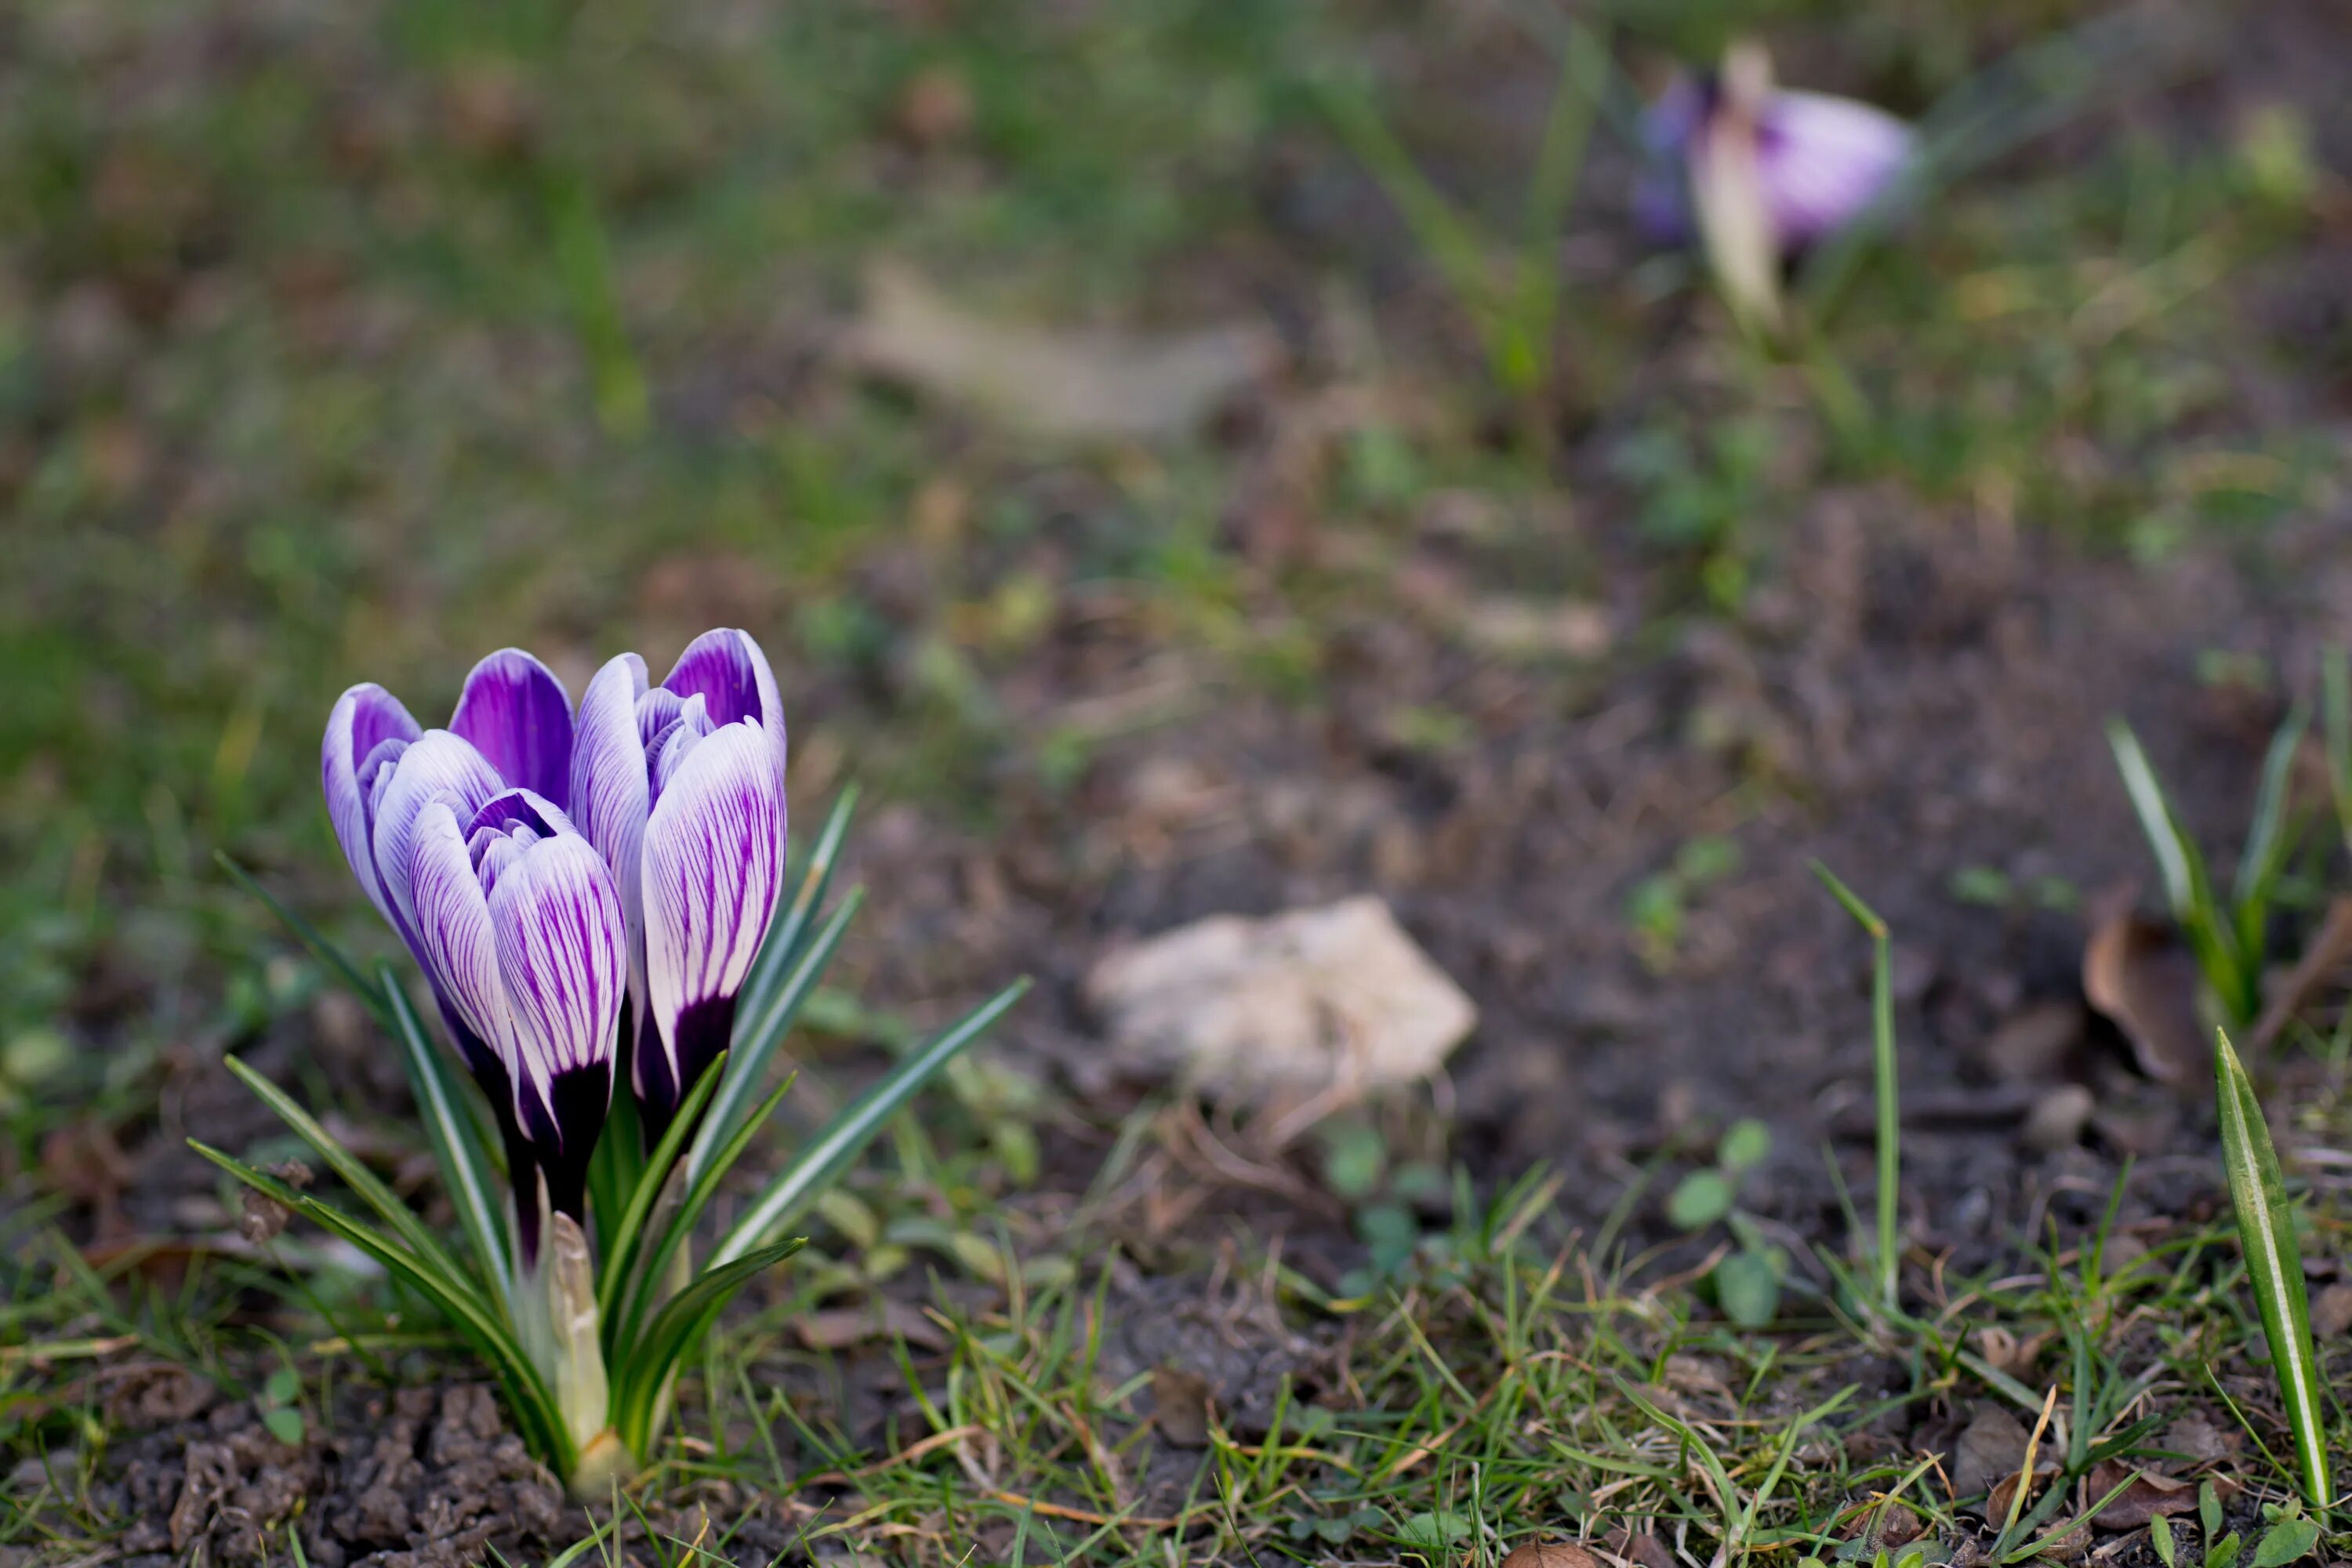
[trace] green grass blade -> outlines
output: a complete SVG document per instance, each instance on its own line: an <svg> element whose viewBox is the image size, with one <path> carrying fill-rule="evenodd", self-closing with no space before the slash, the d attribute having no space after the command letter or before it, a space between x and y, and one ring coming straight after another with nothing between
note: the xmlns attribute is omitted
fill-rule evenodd
<svg viewBox="0 0 2352 1568"><path fill-rule="evenodd" d="M465 1280L429 1258L415 1254L362 1222L224 1152L192 1139L189 1147L226 1173L358 1248L428 1300L489 1366L501 1384L526 1437L562 1473L569 1473L573 1460L566 1428L545 1385L511 1333Z"/></svg>
<svg viewBox="0 0 2352 1568"><path fill-rule="evenodd" d="M2232 888L2232 900L2242 909L2258 909L2266 911L2269 893L2291 847L2285 821L2294 763L2308 724L2308 710L2299 703L2271 742L2263 763L2253 816ZM2259 951L2259 930L2251 942L2242 924L2239 943L2243 951Z"/></svg>
<svg viewBox="0 0 2352 1568"><path fill-rule="evenodd" d="M1873 1029L1876 1160L1876 1268L1880 1301L1890 1312L1899 1308L1899 1211L1900 1140L1899 1082L1893 1010L1891 932L1884 921L1821 862L1814 861L1811 868L1844 910L1870 936L1873 945Z"/></svg>
<svg viewBox="0 0 2352 1568"><path fill-rule="evenodd" d="M1002 1016L1028 989L1030 982L1024 977L978 1007L920 1050L899 1062L889 1074L836 1118L796 1159L778 1174L722 1241L711 1258L714 1266L724 1265L746 1256L799 1212L939 1070Z"/></svg>
<svg viewBox="0 0 2352 1568"><path fill-rule="evenodd" d="M2168 910L2186 928L2199 914L2193 863L2200 858L2193 842L2182 832L2142 747L2126 721L2118 717L2108 721L2108 736L2126 793L2158 864Z"/></svg>
<svg viewBox="0 0 2352 1568"><path fill-rule="evenodd" d="M488 1303L465 1270L404 1202L334 1139L306 1110L265 1077L234 1057L226 1057L224 1065L312 1148L354 1194L373 1208L416 1258L446 1274L456 1287L467 1292L480 1310L488 1310Z"/></svg>
<svg viewBox="0 0 2352 1568"><path fill-rule="evenodd" d="M2215 1066L2223 1158L2246 1266L2272 1355L2273 1367L2294 1442L2307 1500L2315 1510L2324 1510L2331 1501L2321 1390L2298 1245L2273 1144L2253 1088L2225 1033L2217 1031Z"/></svg>
<svg viewBox="0 0 2352 1568"><path fill-rule="evenodd" d="M2352 652L2340 646L2326 650L2322 668L2325 745L2332 794L2340 830L2348 847L2352 847Z"/></svg>
<svg viewBox="0 0 2352 1568"><path fill-rule="evenodd" d="M215 850L215 862L243 889L268 908L315 959L334 974L388 1030L394 1026L382 998L347 955L310 923L277 898L267 887L224 851Z"/></svg>
<svg viewBox="0 0 2352 1568"><path fill-rule="evenodd" d="M1508 342L1498 317L1491 260L1478 231L1423 174L1361 87L1327 78L1318 83L1326 112L1350 151L1381 186L1471 321L1493 372L1503 374L1508 363Z"/></svg>
<svg viewBox="0 0 2352 1568"><path fill-rule="evenodd" d="M695 1084L645 1166L612 1235L600 1237L603 1276L599 1289L599 1312L608 1341L605 1349L608 1363L618 1359L612 1336L614 1314L625 1282L633 1271L643 1226L652 1212L687 1135L707 1106L726 1065L728 1053L723 1051Z"/></svg>
<svg viewBox="0 0 2352 1568"><path fill-rule="evenodd" d="M687 1158L688 1181L698 1181L709 1167L713 1154L734 1132L793 1019L823 976L865 897L862 888L852 891L814 936L801 947L797 961L759 1015L735 1032L731 1048L732 1065Z"/></svg>
<svg viewBox="0 0 2352 1568"><path fill-rule="evenodd" d="M1549 377L1564 273L1558 261L1558 247L1585 160L1592 126L1606 83L1607 45L1580 23L1570 21L1549 112L1528 188L1527 229L1517 261L1512 329L1517 350L1528 356L1529 363L1516 369L1528 383L1516 391L1536 391Z"/></svg>
<svg viewBox="0 0 2352 1568"><path fill-rule="evenodd" d="M795 1238L756 1249L729 1262L709 1268L660 1310L622 1365L614 1400L614 1425L631 1452L644 1458L651 1447L653 1414L678 1361L736 1292L763 1271L802 1249L806 1238Z"/></svg>
<svg viewBox="0 0 2352 1568"><path fill-rule="evenodd" d="M504 1295L510 1277L500 1216L499 1190L479 1142L478 1125L465 1101L463 1089L452 1074L447 1058L434 1046L396 974L388 964L380 971L383 995L394 1024L393 1032L402 1045L410 1085L436 1154L443 1184L480 1264L480 1275Z"/></svg>
<svg viewBox="0 0 2352 1568"><path fill-rule="evenodd" d="M859 797L858 788L850 784L839 795L802 869L792 900L772 924L739 994L737 1019L755 1018L763 1013L803 941L831 886Z"/></svg>
<svg viewBox="0 0 2352 1568"><path fill-rule="evenodd" d="M698 1177L692 1178L681 1202L663 1225L659 1237L624 1279L618 1300L622 1308L617 1317L608 1315L605 1331L613 1346L626 1346L635 1343L638 1325L654 1302L677 1252L688 1241L702 1212L715 1195L721 1181L750 1142L787 1095L793 1079L790 1076L743 1121Z"/></svg>

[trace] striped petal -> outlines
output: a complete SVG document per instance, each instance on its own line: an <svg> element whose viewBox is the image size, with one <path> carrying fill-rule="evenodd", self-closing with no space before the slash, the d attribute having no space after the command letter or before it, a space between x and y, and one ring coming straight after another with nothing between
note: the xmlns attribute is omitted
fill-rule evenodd
<svg viewBox="0 0 2352 1568"><path fill-rule="evenodd" d="M586 1165L609 1107L616 1031L626 976L625 935L618 895L608 867L586 839L569 831L531 843L498 881L488 898L499 971L509 1003L518 1116L537 1153L555 1211L581 1217Z"/></svg>
<svg viewBox="0 0 2352 1568"><path fill-rule="evenodd" d="M507 1000L499 971L488 903L468 849L467 837L446 796L427 804L417 815L411 840L411 880L416 953L436 987L475 1037L491 1045L502 1059L510 1059Z"/></svg>
<svg viewBox="0 0 2352 1568"><path fill-rule="evenodd" d="M625 919L628 974L621 1035L629 1045L648 1022L645 976L645 927L641 891L642 844L649 805L647 764L637 713L648 689L646 667L637 654L625 653L605 663L583 692L574 734L571 796L574 822L612 868Z"/></svg>
<svg viewBox="0 0 2352 1568"><path fill-rule="evenodd" d="M735 722L693 741L677 761L649 816L645 837L643 892L646 924L648 997L657 1033L651 1058L636 1063L636 1079L648 1128L665 1128L685 1090L728 1042L736 996L769 925L782 880L786 810L773 741L756 722Z"/></svg>
<svg viewBox="0 0 2352 1568"><path fill-rule="evenodd" d="M509 647L484 658L468 675L448 728L470 742L508 784L530 790L562 807L568 802L573 731L572 708L562 684L543 663L524 650Z"/></svg>
<svg viewBox="0 0 2352 1568"><path fill-rule="evenodd" d="M785 745L784 721L778 689L765 655L750 634L731 627L707 631L689 645L664 681L663 688L682 697L703 696L714 724L725 725L750 718L769 732L780 749Z"/></svg>
<svg viewBox="0 0 2352 1568"><path fill-rule="evenodd" d="M373 830L374 856L395 926L413 948L415 942L412 875L413 841L417 819L426 805L447 795L451 812L467 822L478 807L506 789L497 772L468 742L446 731L430 731L404 750L388 773L380 775Z"/></svg>
<svg viewBox="0 0 2352 1568"><path fill-rule="evenodd" d="M1783 247L1798 247L1818 241L1858 218L1904 170L1912 153L1913 132L1903 121L1875 107L1851 100L1809 92L1781 90L1769 98L1759 124L1759 163L1776 233Z"/></svg>
<svg viewBox="0 0 2352 1568"><path fill-rule="evenodd" d="M393 915L374 861L369 811L375 773L397 760L400 751L421 735L421 729L402 703L379 685L367 683L349 688L331 709L321 748L322 784L333 829L351 868L372 902L389 921Z"/></svg>

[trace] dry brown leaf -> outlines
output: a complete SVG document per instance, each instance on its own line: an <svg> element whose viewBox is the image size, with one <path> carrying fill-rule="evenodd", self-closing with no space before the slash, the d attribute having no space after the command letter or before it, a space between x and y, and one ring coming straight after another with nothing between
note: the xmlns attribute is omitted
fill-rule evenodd
<svg viewBox="0 0 2352 1568"><path fill-rule="evenodd" d="M2006 1477L2012 1482L2022 1465L2030 1440L2028 1431L2016 1416L1997 1405L1982 1405L1956 1441L1952 1477L1958 1495L1966 1497L1987 1491Z"/></svg>
<svg viewBox="0 0 2352 1568"><path fill-rule="evenodd" d="M2200 1412L2191 1411L2173 1422L2161 1436L2161 1447L2166 1450L2185 1456L2200 1463L2214 1463L2235 1457L2243 1441L2237 1428L2221 1426Z"/></svg>
<svg viewBox="0 0 2352 1568"><path fill-rule="evenodd" d="M2126 910L2098 921L2085 947L2082 973L2084 990L2092 1005L2116 1024L2131 1042L2140 1067L2151 1077L2179 1090L2210 1090L2210 1049L2198 1010L2199 970L2192 953L2171 923L2148 920Z"/></svg>
<svg viewBox="0 0 2352 1568"><path fill-rule="evenodd" d="M1213 1392L1206 1379L1195 1372L1171 1366L1156 1367L1151 1377L1155 1425L1166 1442L1178 1448L1197 1449L1207 1446L1213 1408Z"/></svg>
<svg viewBox="0 0 2352 1568"><path fill-rule="evenodd" d="M875 1341L902 1339L910 1345L929 1352L944 1351L950 1340L939 1324L919 1310L904 1302L886 1300L878 1306L833 1309L811 1312L794 1321L793 1330L804 1347L814 1351L838 1351Z"/></svg>
<svg viewBox="0 0 2352 1568"><path fill-rule="evenodd" d="M1501 1568L1601 1568L1601 1561L1593 1552L1582 1546L1570 1543L1527 1542L1516 1548L1504 1558Z"/></svg>
<svg viewBox="0 0 2352 1568"><path fill-rule="evenodd" d="M2144 1469L2134 1479L2135 1467L2111 1458L2094 1467L2087 1480L2088 1489L2093 1499L2103 1498L2120 1485L2125 1489L2095 1515L2095 1522L2104 1530L2131 1530L2146 1526L2152 1518L2187 1513L2198 1505L2197 1482Z"/></svg>
<svg viewBox="0 0 2352 1568"><path fill-rule="evenodd" d="M1605 1542L1608 1550L1619 1557L1642 1568L1676 1568L1672 1554L1655 1533L1647 1531L1635 1533L1622 1526L1612 1531Z"/></svg>
<svg viewBox="0 0 2352 1568"><path fill-rule="evenodd" d="M1274 338L1259 324L1240 322L1159 336L1056 330L987 321L951 302L910 269L886 262L871 271L865 310L849 336L851 357L872 373L982 410L1040 434L1069 438L1143 438L1181 433L1201 424L1239 392L1271 373L1278 353Z"/></svg>

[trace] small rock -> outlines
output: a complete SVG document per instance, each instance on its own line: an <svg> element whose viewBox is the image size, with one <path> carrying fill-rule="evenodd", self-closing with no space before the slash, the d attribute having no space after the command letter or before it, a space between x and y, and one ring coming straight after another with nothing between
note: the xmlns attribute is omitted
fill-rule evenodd
<svg viewBox="0 0 2352 1568"><path fill-rule="evenodd" d="M1264 919L1216 916L1112 952L1098 962L1086 980L1087 1000L1104 1019L1113 1055L1122 1065L1150 1076L1175 1076L1219 1095L1309 1094L1339 1085L1371 1089L1415 1081L1437 1068L1476 1023L1476 1010L1467 996L1413 943L1378 898L1362 897Z"/></svg>
<svg viewBox="0 0 2352 1568"><path fill-rule="evenodd" d="M2058 1084L2040 1096L2032 1106L2019 1131L2020 1141L2029 1148L2048 1152L2077 1143L2095 1108L2091 1091L2080 1084Z"/></svg>

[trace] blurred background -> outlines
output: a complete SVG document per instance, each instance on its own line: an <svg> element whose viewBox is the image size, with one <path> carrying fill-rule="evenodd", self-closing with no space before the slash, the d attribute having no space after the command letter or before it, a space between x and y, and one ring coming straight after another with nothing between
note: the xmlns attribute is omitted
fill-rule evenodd
<svg viewBox="0 0 2352 1568"><path fill-rule="evenodd" d="M800 825L853 779L867 791L860 869L875 894L831 1026L850 1037L940 1016L1026 970L1048 984L1006 1036L995 1188L1034 1181L1042 1090L1108 1093L1078 982L1108 942L1193 918L1378 891L1482 1010L1444 1100L1488 1169L1551 1157L1605 1171L1675 1120L1735 1100L1833 1128L1861 1072L1862 949L1803 869L1819 853L1881 905L1914 953L1902 997L1931 1082L1999 1076L1970 1050L2072 984L2084 900L2146 867L2095 726L2129 710L2200 825L2242 823L2251 757L2352 608L2344 554L2352 363L2351 30L2339 8L2278 2L2213 15L2069 4L1483 0L812 0L812 4L37 0L0 16L0 1071L16 1175L72 1128L132 1157L232 1045L288 1031L348 1095L317 979L213 860L225 850L366 953L391 947L341 865L317 792L317 736L339 690L374 679L435 722L481 652L528 646L572 684L624 647L661 668L704 626L738 624L763 640L785 689ZM1766 44L1780 82L1862 99L1919 127L1930 173L1903 213L1796 259L1770 327L1723 301L1704 253L1643 222L1642 105L1742 37Z"/></svg>

